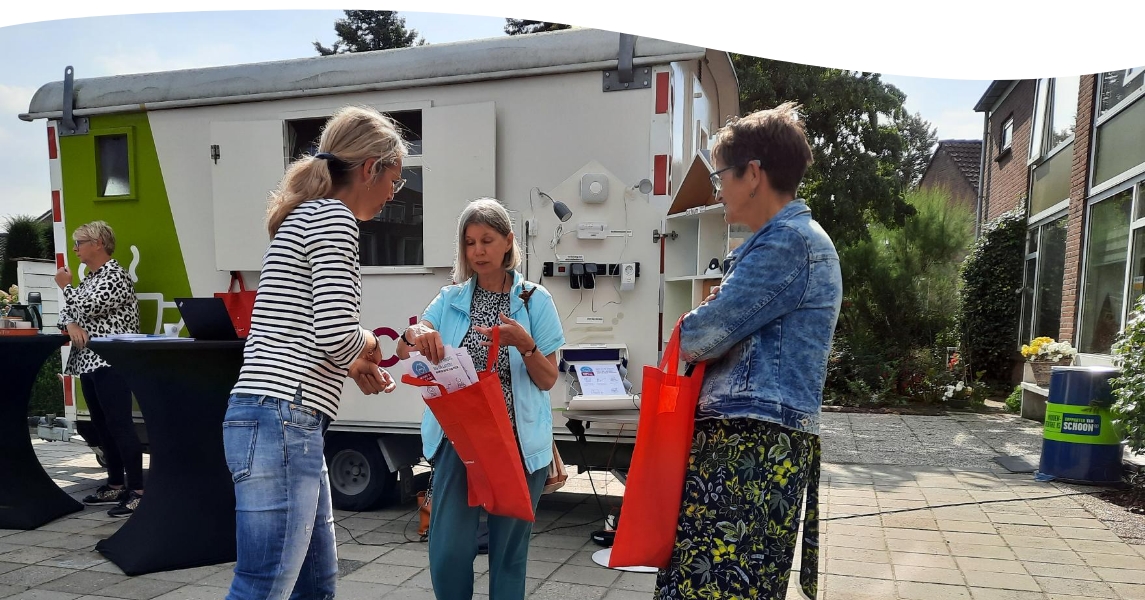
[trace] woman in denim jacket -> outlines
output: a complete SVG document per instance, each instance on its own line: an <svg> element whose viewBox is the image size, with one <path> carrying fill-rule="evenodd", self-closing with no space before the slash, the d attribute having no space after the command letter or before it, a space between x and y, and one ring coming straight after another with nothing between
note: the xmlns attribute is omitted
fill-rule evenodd
<svg viewBox="0 0 1145 600"><path fill-rule="evenodd" d="M456 262L453 275L454 285L444 287L426 309L419 324L404 332L398 346L398 357L404 359L414 350L436 363L442 359L445 345L467 349L479 369L486 365L493 326L501 329L496 367L521 455L534 512L541 495L553 457L552 414L548 391L555 385L558 375L556 352L565 342L561 322L548 290L526 281L516 269L522 257L512 232L509 212L495 199L479 199L469 204L459 218ZM430 410L425 409L422 425L423 453L433 464L429 551L430 575L436 597L443 600L472 599L474 583L473 563L478 553L477 534L482 508L468 506L467 471ZM489 595L492 600L519 600L525 597L526 566L532 522L489 514Z"/></svg>
<svg viewBox="0 0 1145 600"><path fill-rule="evenodd" d="M831 239L812 218L806 203L794 195L813 158L794 105L789 103L730 122L718 133L713 152L713 184L729 223L746 225L755 233L733 252L721 285L699 306L684 317L680 333L681 355L687 363L707 362L696 414L695 432L671 564L658 574L656 597L663 600L701 597L785 599L796 542L802 496L808 494L800 580L805 594L814 599L817 585L817 489L819 474L819 417L828 356L841 302L842 286L838 257Z"/></svg>

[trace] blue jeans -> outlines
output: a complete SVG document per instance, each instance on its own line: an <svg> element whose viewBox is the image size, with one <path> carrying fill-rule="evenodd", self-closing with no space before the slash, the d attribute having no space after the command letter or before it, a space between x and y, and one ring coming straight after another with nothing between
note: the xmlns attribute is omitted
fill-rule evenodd
<svg viewBox="0 0 1145 600"><path fill-rule="evenodd" d="M225 456L235 484L236 504L237 560L227 600L329 599L334 597L338 569L332 506L327 469L323 452L323 436L329 424L328 417L293 400L236 393L231 397L223 425Z"/></svg>
<svg viewBox="0 0 1145 600"><path fill-rule="evenodd" d="M428 549L431 579L436 598L443 600L467 600L472 598L474 583L473 563L478 553L477 534L482 508L468 506L467 470L450 442L444 440L438 448L433 478ZM519 519L491 515L487 517L489 533L489 600L520 600L524 598L528 547L533 524ZM526 480L535 512L549 472L545 467L531 474L526 473Z"/></svg>

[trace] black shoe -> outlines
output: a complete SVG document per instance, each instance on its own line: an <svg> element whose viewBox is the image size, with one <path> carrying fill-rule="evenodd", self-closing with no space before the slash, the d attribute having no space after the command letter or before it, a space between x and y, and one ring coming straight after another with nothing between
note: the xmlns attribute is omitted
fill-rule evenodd
<svg viewBox="0 0 1145 600"><path fill-rule="evenodd" d="M81 501L86 505L92 506L101 505L118 505L126 496L127 490L124 488L114 489L107 485L102 485L92 494L88 495Z"/></svg>
<svg viewBox="0 0 1145 600"><path fill-rule="evenodd" d="M112 517L121 518L126 518L131 516L137 508L143 497L134 491L129 491L127 495L122 499L118 506L109 510L108 515Z"/></svg>

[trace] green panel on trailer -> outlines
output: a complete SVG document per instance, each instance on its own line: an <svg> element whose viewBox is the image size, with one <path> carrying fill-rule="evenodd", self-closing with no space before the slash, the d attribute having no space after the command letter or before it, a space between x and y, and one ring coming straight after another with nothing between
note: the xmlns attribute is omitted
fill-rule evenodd
<svg viewBox="0 0 1145 600"><path fill-rule="evenodd" d="M139 260L135 268L137 293L162 294L164 301L191 295L188 277L167 194L156 148L146 113L90 116L90 131L86 135L64 136L59 138L60 162L67 246L66 261L77 283L80 265L70 243L72 234L81 225L98 220L106 221L115 232L116 245L113 257L127 270L134 260L130 247L138 248ZM154 300L140 300L140 326L143 333L154 333L158 305ZM86 404L77 380L76 406L78 411L86 412ZM174 322L180 319L176 310L168 309L164 315L164 322ZM101 188L106 192L125 192L119 195L101 195ZM117 176L127 174L126 186ZM101 173L101 157L107 173Z"/></svg>

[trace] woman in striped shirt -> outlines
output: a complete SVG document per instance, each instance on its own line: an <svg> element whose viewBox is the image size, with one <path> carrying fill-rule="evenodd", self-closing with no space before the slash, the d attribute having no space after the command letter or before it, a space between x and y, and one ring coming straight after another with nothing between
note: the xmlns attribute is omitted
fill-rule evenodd
<svg viewBox="0 0 1145 600"><path fill-rule="evenodd" d="M323 435L336 413L345 377L351 376L365 394L390 393L396 386L390 375L380 368L378 339L359 324L361 295L358 222L373 218L404 184L401 174L407 147L390 119L372 109L348 107L329 119L319 141L319 152L293 163L270 201L268 229L272 239L266 251L239 379L234 387L223 426L226 459L236 485L237 560L228 600L306 598L333 598L338 568L328 474L323 452Z"/></svg>

